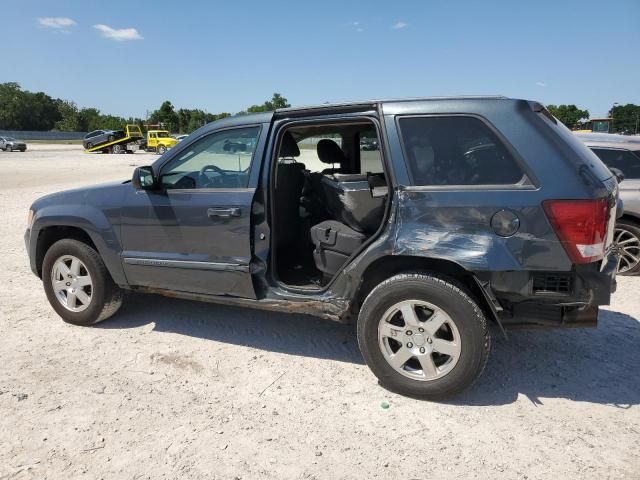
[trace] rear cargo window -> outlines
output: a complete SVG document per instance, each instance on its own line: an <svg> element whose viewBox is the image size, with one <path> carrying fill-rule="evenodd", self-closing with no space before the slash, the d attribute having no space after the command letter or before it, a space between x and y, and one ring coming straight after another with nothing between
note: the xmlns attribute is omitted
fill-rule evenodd
<svg viewBox="0 0 640 480"><path fill-rule="evenodd" d="M572 132L561 122L552 122L542 114L540 116L553 131L561 141L557 146L565 155L568 160L574 165L578 172L582 173L588 171L601 181L611 178L612 174L604 163Z"/></svg>
<svg viewBox="0 0 640 480"><path fill-rule="evenodd" d="M400 119L399 123L403 142L405 158L414 185L425 186L469 185L514 185L522 180L524 173L506 147L484 122L474 117L458 116L410 117Z"/></svg>

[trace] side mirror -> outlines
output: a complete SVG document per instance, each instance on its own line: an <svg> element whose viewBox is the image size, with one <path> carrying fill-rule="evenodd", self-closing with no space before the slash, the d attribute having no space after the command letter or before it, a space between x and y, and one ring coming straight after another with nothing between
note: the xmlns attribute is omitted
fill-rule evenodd
<svg viewBox="0 0 640 480"><path fill-rule="evenodd" d="M624 179L625 178L624 174L621 170L617 168L611 167L610 170L616 178L618 183L621 183Z"/></svg>
<svg viewBox="0 0 640 480"><path fill-rule="evenodd" d="M137 167L134 171L132 179L132 183L134 187L138 190L153 190L157 188L157 179L154 174L151 166L145 166L141 167Z"/></svg>

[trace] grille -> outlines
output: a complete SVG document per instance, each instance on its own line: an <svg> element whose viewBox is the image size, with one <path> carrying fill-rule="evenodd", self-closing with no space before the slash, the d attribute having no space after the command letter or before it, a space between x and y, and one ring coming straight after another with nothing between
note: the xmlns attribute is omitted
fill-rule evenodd
<svg viewBox="0 0 640 480"><path fill-rule="evenodd" d="M553 294L556 295L569 295L571 292L571 275L543 274L541 275L535 275L533 281L533 293L537 295Z"/></svg>

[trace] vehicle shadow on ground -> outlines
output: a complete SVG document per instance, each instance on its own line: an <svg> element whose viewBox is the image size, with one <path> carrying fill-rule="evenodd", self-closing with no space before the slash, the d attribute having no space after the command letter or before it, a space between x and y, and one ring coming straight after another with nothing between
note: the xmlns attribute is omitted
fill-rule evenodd
<svg viewBox="0 0 640 480"><path fill-rule="evenodd" d="M230 344L241 345L274 352L361 364L364 363L357 345L355 326L344 324L307 315L292 314L175 299L155 295L129 294L117 316L107 322L101 323L98 327L110 329L132 328L154 323L154 331L176 333Z"/></svg>
<svg viewBox="0 0 640 480"><path fill-rule="evenodd" d="M490 359L483 375L471 389L450 403L462 405L500 405L514 402L520 393L525 396L535 405L544 405L544 398L563 398L579 401L611 405L621 408L627 408L640 403L640 321L628 315L613 311L601 310L597 328L541 330L508 330L508 342L497 330L493 332L493 345Z"/></svg>
<svg viewBox="0 0 640 480"><path fill-rule="evenodd" d="M545 330L508 330L508 341L503 338L499 330L494 328L492 352L484 374L471 389L449 403L455 405L499 405L513 403L521 393L537 405L543 405L543 398L566 398L571 400L613 405L624 409L640 403L640 321L625 314L602 310L597 329ZM108 329L133 328L154 323L154 331L168 332L293 355L363 364L355 335L355 327L304 315L288 314L173 299L153 295L131 294L119 314L98 327Z"/></svg>

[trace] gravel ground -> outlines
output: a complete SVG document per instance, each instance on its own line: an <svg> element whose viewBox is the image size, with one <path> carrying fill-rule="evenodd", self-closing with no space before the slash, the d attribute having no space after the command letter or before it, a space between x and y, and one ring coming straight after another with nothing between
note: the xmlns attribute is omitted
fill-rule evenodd
<svg viewBox="0 0 640 480"><path fill-rule="evenodd" d="M602 312L599 328L562 331L511 331L507 342L495 330L492 354L484 375L470 391L450 403L431 403L397 396L382 389L364 364L351 327L309 317L262 312L141 295L130 295L118 316L92 329L65 325L48 306L40 281L30 273L22 239L29 204L37 197L57 190L129 177L133 166L151 163L156 156L142 153L116 156L83 154L78 147L35 145L26 153L0 153L0 199L2 206L0 280L0 456L0 479L116 478L121 479L169 478L222 479L454 478L531 479L564 478L640 478L640 348L640 304L638 297L639 278L621 278L611 307Z"/></svg>

